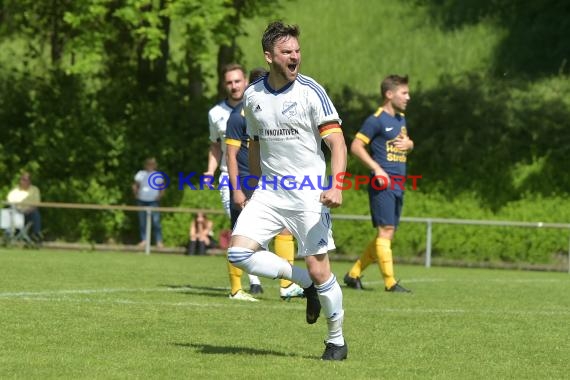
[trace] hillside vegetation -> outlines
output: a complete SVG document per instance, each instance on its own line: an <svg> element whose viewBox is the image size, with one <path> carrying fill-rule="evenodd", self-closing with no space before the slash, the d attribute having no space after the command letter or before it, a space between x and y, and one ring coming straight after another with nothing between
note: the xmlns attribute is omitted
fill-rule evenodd
<svg viewBox="0 0 570 380"><path fill-rule="evenodd" d="M0 187L5 195L21 169L31 170L45 200L70 202L131 203L130 182L145 155L157 155L162 169L176 179L177 173L202 172L205 167L207 144L206 110L217 100L215 83L216 62L238 59L250 68L264 64L259 40L268 20L279 19L300 25L303 57L302 71L326 86L342 118L348 144L366 116L377 107L379 81L389 73L409 74L413 99L407 111L408 129L417 146L409 158L409 173L422 175L418 191L407 192L404 215L559 222L568 222L570 178L567 172L570 149L570 82L567 62L570 49L570 8L556 1L533 2L433 0L379 1L250 1L234 12L221 0L202 4L190 0L114 2L91 0L80 3L63 2L51 13L45 10L51 5L27 1L2 3L4 20L0 33ZM567 232L440 226L434 230L434 251L438 256L486 260L550 262L567 248ZM135 242L136 216L118 213L94 219L91 213L44 210L44 224L50 239ZM338 222L335 233L340 253L358 253L374 233L368 223ZM403 225L396 239L396 256L423 255L425 234L422 225ZM178 191L173 182L164 204L220 208L216 192ZM189 215L163 215L166 243L184 244ZM344 207L334 212L350 214L367 214L366 192L346 192ZM367 171L351 157L348 170L357 174ZM49 38L52 25L60 25L58 39ZM220 217L215 219L219 229L228 227L228 222Z"/></svg>

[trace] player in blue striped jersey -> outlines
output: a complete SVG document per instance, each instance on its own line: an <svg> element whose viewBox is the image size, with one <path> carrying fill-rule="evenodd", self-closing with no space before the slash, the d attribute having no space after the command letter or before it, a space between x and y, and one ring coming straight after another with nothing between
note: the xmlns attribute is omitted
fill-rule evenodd
<svg viewBox="0 0 570 380"><path fill-rule="evenodd" d="M244 91L248 83L246 78L245 69L239 64L231 63L226 65L222 68L221 77L222 83L227 96L225 100L221 101L208 111L210 147L208 153L208 167L204 175L210 176L214 176L216 169L220 168L219 184L228 183L228 177L226 159L226 151L225 136L228 118L236 105L241 104ZM249 275L250 285L250 293L245 292L242 288L241 276L243 275L242 270L232 265L228 261L228 273L231 287L229 298L233 300L248 301L258 301L250 294L254 294L262 292L261 284L257 276ZM230 218L230 191L229 186L219 186L220 193L223 207Z"/></svg>
<svg viewBox="0 0 570 380"><path fill-rule="evenodd" d="M316 322L322 309L327 321L328 336L325 340L325 350L321 358L325 360L342 360L347 358L347 347L342 330L344 311L342 305L342 291L330 268L327 252L335 248L329 208L341 206L342 200L342 187L339 179L346 168L346 147L338 113L323 88L311 78L299 74L301 59L298 27L275 22L268 25L261 40L266 62L271 66L269 75L252 83L246 90L244 96L244 107L248 131L252 139L249 150L250 170L254 175L263 175L265 181L282 182L286 176L289 186L257 188L238 218L228 253L231 262L246 271L263 277L288 279L302 286L307 300L306 321L311 324ZM304 258L308 269L297 267L262 248L285 227L290 231L298 241L298 255ZM332 186L324 191L313 187L296 188L301 179L307 178L314 184L326 174L325 157L320 147L323 140L331 151Z"/></svg>
<svg viewBox="0 0 570 380"><path fill-rule="evenodd" d="M246 122L243 109L243 102L235 106L228 120L226 131L226 159L231 186L231 224L233 228L242 210L253 193L253 186L239 180L246 178L250 175L249 168L249 156L248 152L249 148L250 138L247 132ZM289 231L285 230L275 237L274 244L275 253L292 264L294 263L295 245L293 237ZM291 298L303 296L303 289L298 285L285 279L281 279L279 292L282 299L288 300ZM262 68L256 68L251 71L249 80L250 84L258 78L267 74L266 70Z"/></svg>

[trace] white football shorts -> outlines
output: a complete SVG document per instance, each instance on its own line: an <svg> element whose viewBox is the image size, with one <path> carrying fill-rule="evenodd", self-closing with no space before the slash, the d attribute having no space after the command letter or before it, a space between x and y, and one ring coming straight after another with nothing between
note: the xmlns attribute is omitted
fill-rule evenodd
<svg viewBox="0 0 570 380"><path fill-rule="evenodd" d="M256 241L263 247L267 247L269 241L286 227L298 241L298 256L302 257L327 253L327 252L336 248L332 235L332 223L329 208L323 206L321 212L289 210L267 205L252 197L241 213L232 234L234 236L240 235Z"/></svg>

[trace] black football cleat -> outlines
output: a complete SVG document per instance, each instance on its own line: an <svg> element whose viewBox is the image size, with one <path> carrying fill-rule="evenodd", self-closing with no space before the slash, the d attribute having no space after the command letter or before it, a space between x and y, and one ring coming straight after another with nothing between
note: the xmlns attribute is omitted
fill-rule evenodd
<svg viewBox="0 0 570 380"><path fill-rule="evenodd" d="M308 324L312 324L316 323L317 319L318 319L320 314L321 306L317 291L313 283L310 287L303 289L306 300L307 298L306 315L306 320Z"/></svg>
<svg viewBox="0 0 570 380"><path fill-rule="evenodd" d="M385 288L385 291L388 292L393 292L398 293L396 292L405 293L412 293L412 291L403 287L398 282L389 288Z"/></svg>
<svg viewBox="0 0 570 380"><path fill-rule="evenodd" d="M364 288L362 284L361 279L360 277L355 278L351 277L347 272L344 277L344 282L347 287L359 290L363 290Z"/></svg>
<svg viewBox="0 0 570 380"><path fill-rule="evenodd" d="M343 346L337 346L331 343L324 342L326 346L324 352L320 360L333 360L338 361L347 359L347 353L348 353L346 341Z"/></svg>
<svg viewBox="0 0 570 380"><path fill-rule="evenodd" d="M252 294L261 294L263 293L263 289L261 285L259 284L251 284L250 286L249 293Z"/></svg>

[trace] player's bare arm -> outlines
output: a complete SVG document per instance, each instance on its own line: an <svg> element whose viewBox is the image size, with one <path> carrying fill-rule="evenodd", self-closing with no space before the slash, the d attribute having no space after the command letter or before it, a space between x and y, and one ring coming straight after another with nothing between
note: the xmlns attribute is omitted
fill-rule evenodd
<svg viewBox="0 0 570 380"><path fill-rule="evenodd" d="M211 142L210 145L208 155L208 164L207 171L203 175L209 175L213 176L221 161L222 154L221 143L217 141L215 142Z"/></svg>
<svg viewBox="0 0 570 380"><path fill-rule="evenodd" d="M339 207L342 203L342 187L339 181L338 174L346 172L347 152L347 148L342 131L330 134L324 138L325 143L331 151L331 167L333 183L331 188L323 192L320 199L321 203L330 208L334 208Z"/></svg>
<svg viewBox="0 0 570 380"><path fill-rule="evenodd" d="M382 168L370 155L366 148L366 144L361 140L359 138L355 138L351 145L351 153L355 156L367 167L374 172L375 176L379 176L385 178L388 182L385 186L389 186L389 176ZM384 183L381 184L384 185Z"/></svg>
<svg viewBox="0 0 570 380"><path fill-rule="evenodd" d="M227 165L230 182L232 190L232 202L242 208L245 206L246 201L246 197L242 190L238 187L238 177L239 173L237 157L240 147L231 144L227 144L226 157L227 161Z"/></svg>

